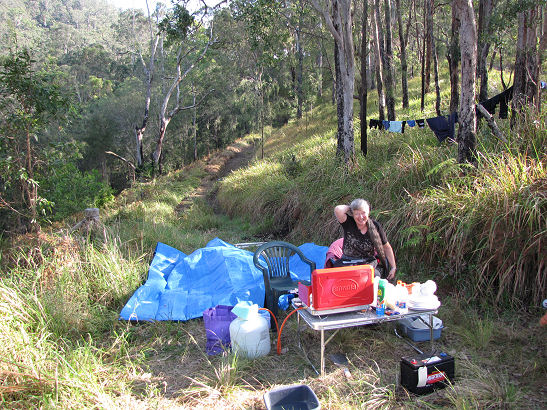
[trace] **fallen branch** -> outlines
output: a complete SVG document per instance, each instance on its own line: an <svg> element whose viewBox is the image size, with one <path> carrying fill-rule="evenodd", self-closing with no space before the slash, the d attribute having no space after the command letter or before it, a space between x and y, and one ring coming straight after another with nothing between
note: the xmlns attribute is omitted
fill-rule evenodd
<svg viewBox="0 0 547 410"><path fill-rule="evenodd" d="M479 111L485 118L494 135L500 140L506 143L508 142L506 138L502 132L499 129L495 121L493 116L486 110L486 108L479 103L477 106Z"/></svg>

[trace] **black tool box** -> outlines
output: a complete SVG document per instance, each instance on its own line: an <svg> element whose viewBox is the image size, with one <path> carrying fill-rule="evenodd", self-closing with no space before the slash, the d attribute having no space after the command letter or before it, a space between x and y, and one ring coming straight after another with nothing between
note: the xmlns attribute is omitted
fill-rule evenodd
<svg viewBox="0 0 547 410"><path fill-rule="evenodd" d="M402 357L400 365L401 385L411 392L418 394L426 394L431 392L436 389L446 387L449 383L453 383L455 374L455 365L454 358L443 352L438 354L416 354L412 356Z"/></svg>

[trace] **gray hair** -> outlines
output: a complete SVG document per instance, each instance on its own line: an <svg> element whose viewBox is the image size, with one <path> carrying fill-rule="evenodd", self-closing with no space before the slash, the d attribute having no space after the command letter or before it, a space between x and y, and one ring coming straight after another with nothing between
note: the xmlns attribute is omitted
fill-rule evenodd
<svg viewBox="0 0 547 410"><path fill-rule="evenodd" d="M370 212L370 204L365 200L361 198L357 198L352 201L350 205L350 209L353 211L355 210L359 210L363 211L368 215Z"/></svg>

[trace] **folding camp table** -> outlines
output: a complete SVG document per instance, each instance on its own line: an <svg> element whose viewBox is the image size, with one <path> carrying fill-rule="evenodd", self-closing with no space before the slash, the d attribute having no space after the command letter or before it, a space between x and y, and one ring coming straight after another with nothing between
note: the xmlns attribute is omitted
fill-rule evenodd
<svg viewBox="0 0 547 410"><path fill-rule="evenodd" d="M306 308L298 310L298 325L301 319L312 329L316 331L320 331L321 340L320 349L320 374L324 375L325 361L325 347L337 333L341 329L351 327L397 321L404 318L415 317L425 315L429 315L429 323L426 323L430 331L430 339L432 351L433 349L433 315L437 313L437 309L425 310L409 310L409 312L404 314L388 315L378 316L373 310L363 311L358 311L321 315L312 315ZM309 359L305 350L300 341L300 325L297 326L298 345L305 357L317 374L319 373ZM298 300L293 299L292 304L293 308L297 309L301 307ZM325 331L334 330L334 332L325 341Z"/></svg>

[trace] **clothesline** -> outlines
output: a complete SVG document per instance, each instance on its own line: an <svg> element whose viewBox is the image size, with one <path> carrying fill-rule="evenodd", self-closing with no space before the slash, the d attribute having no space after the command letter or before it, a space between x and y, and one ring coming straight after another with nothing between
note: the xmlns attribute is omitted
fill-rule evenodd
<svg viewBox="0 0 547 410"><path fill-rule="evenodd" d="M458 122L457 113L454 112L447 116L440 116L424 119L397 121L391 121L372 119L369 122L369 128L372 129L374 128L399 133L404 133L405 127L415 127L424 128L426 123L436 136L440 143L447 139L454 141L454 124ZM494 115L498 105L500 105L499 118L506 119L508 116L508 102L512 99L513 91L513 85L511 87L499 94L491 98L480 103L490 114ZM478 118L483 117L476 106L476 113Z"/></svg>

